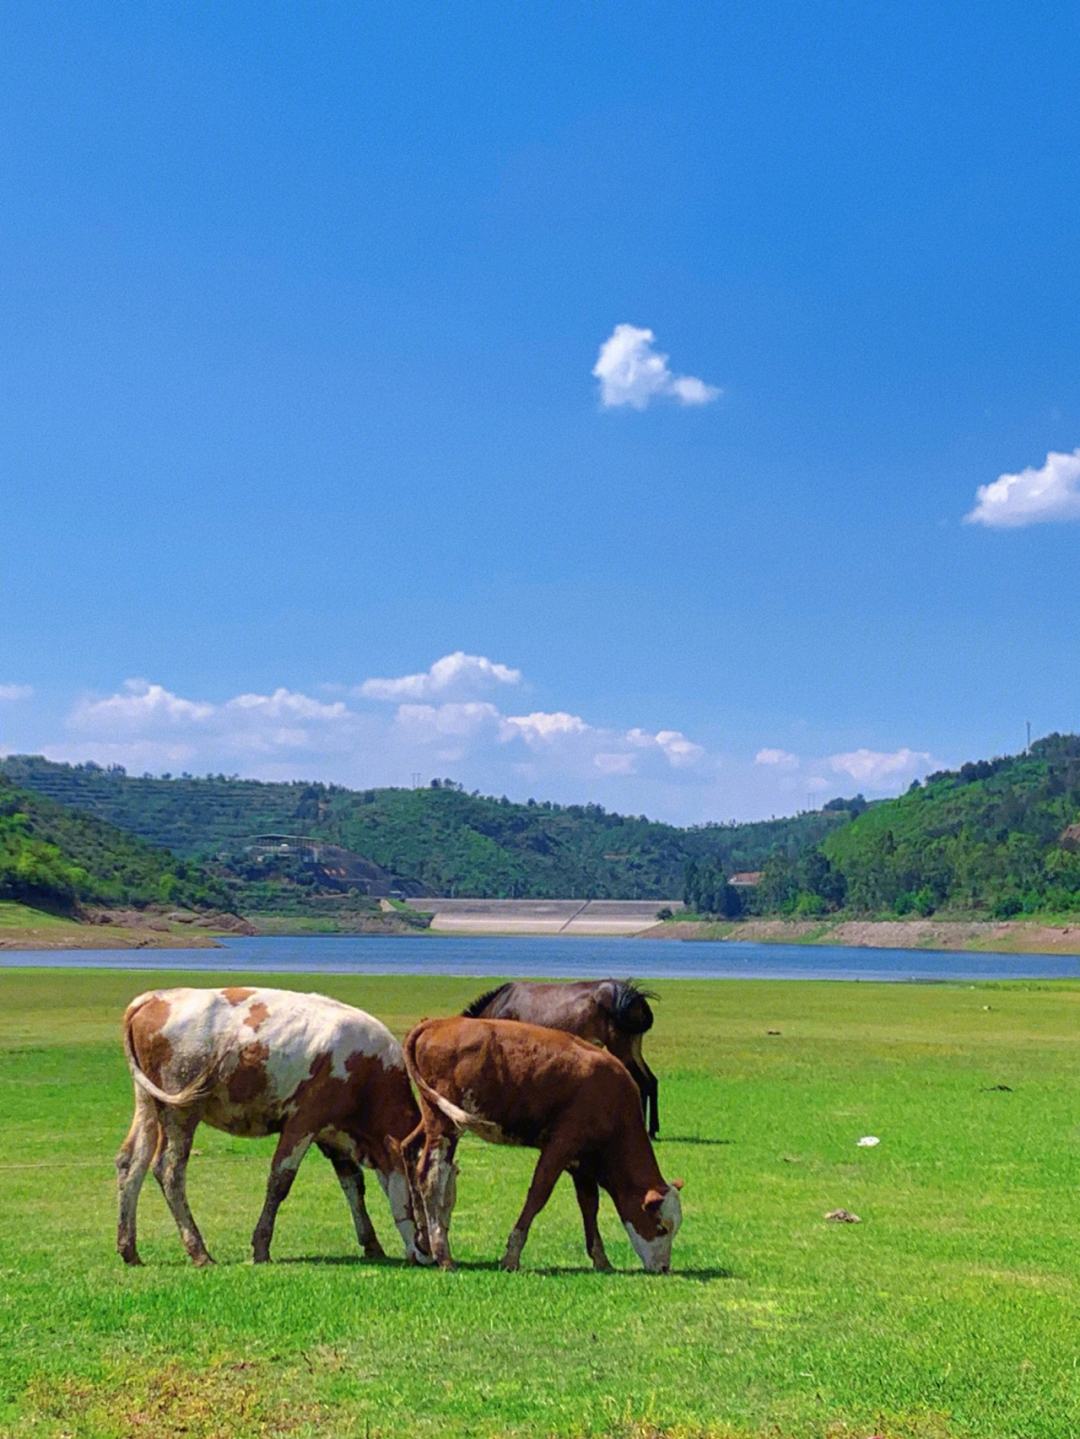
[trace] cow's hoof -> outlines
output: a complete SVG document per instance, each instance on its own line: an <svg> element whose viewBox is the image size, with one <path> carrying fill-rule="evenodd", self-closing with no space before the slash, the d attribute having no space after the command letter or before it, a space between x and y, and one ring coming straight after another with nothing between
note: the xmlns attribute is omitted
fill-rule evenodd
<svg viewBox="0 0 1080 1439"><path fill-rule="evenodd" d="M130 1252L121 1252L121 1257L126 1266L133 1267L143 1267L143 1262L137 1252L132 1251Z"/></svg>
<svg viewBox="0 0 1080 1439"><path fill-rule="evenodd" d="M257 1265L260 1264L267 1264L271 1263L271 1258L269 1252L259 1252L253 1254L253 1263Z"/></svg>
<svg viewBox="0 0 1080 1439"><path fill-rule="evenodd" d="M364 1247L363 1251L365 1259L372 1260L379 1260L386 1259L386 1254L380 1242L376 1241Z"/></svg>
<svg viewBox="0 0 1080 1439"><path fill-rule="evenodd" d="M454 1261L448 1257L447 1258L439 1261L438 1266L443 1272L453 1272L456 1267Z"/></svg>
<svg viewBox="0 0 1080 1439"><path fill-rule="evenodd" d="M191 1257L193 1266L198 1268L212 1266L215 1262L208 1253L202 1253Z"/></svg>
<svg viewBox="0 0 1080 1439"><path fill-rule="evenodd" d="M519 1257L507 1254L500 1261L500 1268L505 1272L518 1272L520 1268L520 1261Z"/></svg>

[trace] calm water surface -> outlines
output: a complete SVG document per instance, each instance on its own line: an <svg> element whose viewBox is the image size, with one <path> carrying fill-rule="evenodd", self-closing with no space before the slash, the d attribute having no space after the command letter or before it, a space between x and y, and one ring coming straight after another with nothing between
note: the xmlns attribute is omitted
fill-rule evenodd
<svg viewBox="0 0 1080 1439"><path fill-rule="evenodd" d="M0 967L87 968L130 970L242 971L247 973L332 974L440 974L464 976L581 978L620 975L649 979L678 978L748 978L922 981L1080 977L1080 956L1012 955L715 942L646 941L622 938L523 936L502 937L368 936L230 938L215 950L2 951Z"/></svg>

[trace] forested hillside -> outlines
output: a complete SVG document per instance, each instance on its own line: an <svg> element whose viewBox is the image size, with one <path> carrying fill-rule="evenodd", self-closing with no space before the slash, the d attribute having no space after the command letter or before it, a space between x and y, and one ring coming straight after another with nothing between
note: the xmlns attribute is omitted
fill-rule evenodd
<svg viewBox="0 0 1080 1439"><path fill-rule="evenodd" d="M876 805L794 861L777 854L766 864L763 881L746 907L760 913L820 914L840 909L857 914L955 913L1006 918L1019 914L1080 912L1080 736L1053 734L1032 744L1030 753L969 763L957 770L935 773L897 799Z"/></svg>
<svg viewBox="0 0 1080 1439"><path fill-rule="evenodd" d="M523 804L466 793L450 782L434 782L430 788L355 791L321 784L273 783L217 777L139 778L92 765L68 766L23 756L6 759L0 770L14 781L65 804L89 811L151 842L190 857L236 857L253 835L271 832L321 837L370 858L395 874L418 879L438 894L485 897L676 898L682 894L689 861L714 862L728 871L760 868L771 853L793 858L851 819L850 809L841 807L763 823L682 829L636 817L613 814L596 805Z"/></svg>
<svg viewBox="0 0 1080 1439"><path fill-rule="evenodd" d="M151 846L94 816L76 812L30 791L19 789L0 775L0 897L46 908L71 911L81 903L142 905L155 902L194 908L226 908L229 902L228 890L197 864Z"/></svg>

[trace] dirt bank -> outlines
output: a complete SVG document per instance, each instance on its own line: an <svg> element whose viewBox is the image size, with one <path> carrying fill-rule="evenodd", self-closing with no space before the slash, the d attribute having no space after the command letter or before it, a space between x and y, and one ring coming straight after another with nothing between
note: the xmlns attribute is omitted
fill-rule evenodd
<svg viewBox="0 0 1080 1439"><path fill-rule="evenodd" d="M1080 954L1080 925L1050 925L1020 921L984 921L940 920L932 919L902 920L854 920L836 921L752 920L733 922L670 921L650 927L639 937L650 938L815 945L1013 953Z"/></svg>
<svg viewBox="0 0 1080 1439"><path fill-rule="evenodd" d="M90 909L77 919L34 910L22 905L5 903L0 906L0 950L76 950L162 948L220 948L218 936L255 933L253 927L238 915L224 913L202 913L161 908L146 909Z"/></svg>

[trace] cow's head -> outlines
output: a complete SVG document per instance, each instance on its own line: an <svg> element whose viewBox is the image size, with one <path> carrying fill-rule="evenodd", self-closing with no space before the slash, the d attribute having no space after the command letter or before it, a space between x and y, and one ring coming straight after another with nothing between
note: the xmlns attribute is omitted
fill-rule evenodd
<svg viewBox="0 0 1080 1439"><path fill-rule="evenodd" d="M435 1263L431 1254L424 1209L414 1183L412 1167L406 1162L401 1143L392 1136L386 1136L394 1167L387 1173L378 1175L388 1196L395 1223L405 1245L407 1262L424 1266Z"/></svg>
<svg viewBox="0 0 1080 1439"><path fill-rule="evenodd" d="M640 1205L631 1216L622 1215L624 1225L632 1244L646 1271L654 1273L667 1273L670 1269L672 1241L682 1222L680 1191L683 1186L683 1180L675 1180L663 1191L651 1187L642 1197Z"/></svg>

